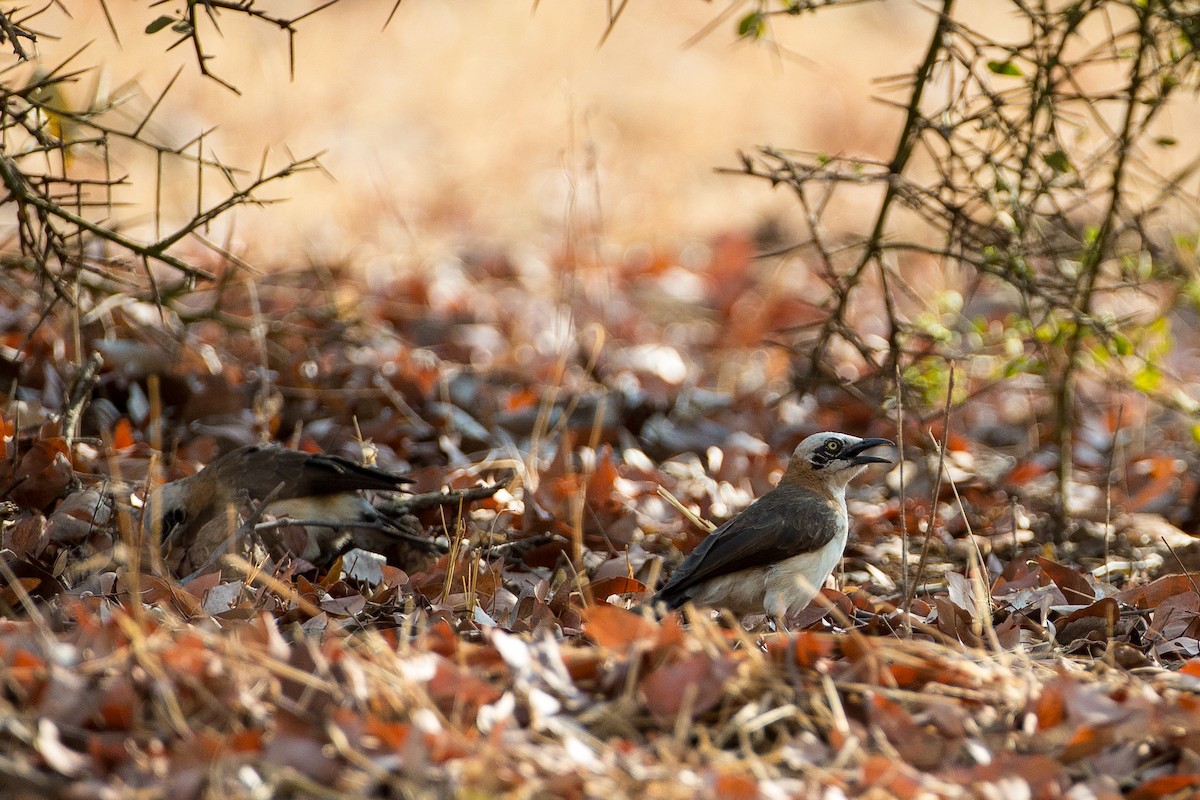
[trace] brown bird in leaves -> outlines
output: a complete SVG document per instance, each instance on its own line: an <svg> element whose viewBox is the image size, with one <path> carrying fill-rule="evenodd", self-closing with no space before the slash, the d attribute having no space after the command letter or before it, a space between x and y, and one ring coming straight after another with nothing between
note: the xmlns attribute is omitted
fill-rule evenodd
<svg viewBox="0 0 1200 800"><path fill-rule="evenodd" d="M863 454L878 446L895 446L890 440L826 432L809 436L797 446L787 469L777 486L706 537L672 574L669 582L652 598L676 609L689 601L698 605L725 608L740 616L764 611L781 627L788 614L803 609L814 598L843 555L849 529L845 492L848 482L871 463L892 463L887 459Z"/></svg>
<svg viewBox="0 0 1200 800"><path fill-rule="evenodd" d="M330 522L333 526L307 525L307 542L292 551L297 555L316 564L333 559L353 537L356 544L374 550L399 537L412 539L412 533L385 516L359 493L364 490L399 491L412 479L362 465L336 455L312 454L276 446L251 445L238 448L220 457L194 475L165 484L152 493L143 516L143 528L148 531L160 520L163 545L183 553L181 572L203 565L208 557L226 542L237 526L236 510L252 502L268 502L263 513L304 521ZM370 528L355 528L355 523L366 524Z"/></svg>

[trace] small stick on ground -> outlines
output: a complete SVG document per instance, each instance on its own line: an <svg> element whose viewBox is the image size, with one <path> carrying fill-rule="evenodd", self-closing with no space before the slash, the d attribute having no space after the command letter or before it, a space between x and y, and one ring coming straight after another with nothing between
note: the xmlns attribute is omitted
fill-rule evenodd
<svg viewBox="0 0 1200 800"><path fill-rule="evenodd" d="M81 415L99 379L99 371L103 364L103 358L99 352L93 351L83 364L71 387L67 400L67 405L62 417L63 437L69 452L76 437Z"/></svg>

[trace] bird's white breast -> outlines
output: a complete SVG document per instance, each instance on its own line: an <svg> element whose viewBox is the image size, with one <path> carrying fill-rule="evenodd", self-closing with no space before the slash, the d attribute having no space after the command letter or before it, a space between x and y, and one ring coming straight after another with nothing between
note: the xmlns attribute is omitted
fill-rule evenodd
<svg viewBox="0 0 1200 800"><path fill-rule="evenodd" d="M788 558L765 569L765 589L762 603L767 613L782 620L788 613L802 610L817 595L827 579L842 558L847 540L848 526L843 522L834 538L818 550Z"/></svg>

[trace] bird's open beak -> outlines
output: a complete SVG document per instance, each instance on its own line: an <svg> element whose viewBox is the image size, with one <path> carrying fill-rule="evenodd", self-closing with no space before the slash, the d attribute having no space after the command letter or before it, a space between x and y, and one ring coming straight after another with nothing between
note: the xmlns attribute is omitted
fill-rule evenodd
<svg viewBox="0 0 1200 800"><path fill-rule="evenodd" d="M881 438L866 438L844 450L841 457L855 465L864 465L874 463L893 463L890 459L868 455L863 455L864 451L881 446L895 447L894 442Z"/></svg>

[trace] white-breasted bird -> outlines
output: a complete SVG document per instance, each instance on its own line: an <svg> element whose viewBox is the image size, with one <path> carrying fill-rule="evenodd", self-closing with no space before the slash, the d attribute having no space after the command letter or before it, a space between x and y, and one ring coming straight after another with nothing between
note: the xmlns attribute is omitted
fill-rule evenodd
<svg viewBox="0 0 1200 800"><path fill-rule="evenodd" d="M778 485L706 537L672 574L668 582L652 599L675 609L691 601L697 605L728 609L738 616L765 612L781 627L788 614L801 610L814 598L844 554L849 528L845 491L848 482L871 463L891 463L888 459L864 454L868 449L895 444L882 438L862 438L840 433L826 432L808 436L797 447Z"/></svg>
<svg viewBox="0 0 1200 800"><path fill-rule="evenodd" d="M331 525L306 525L307 541L291 549L297 555L315 563L335 557L356 531L355 524L369 526L360 535L366 538L365 549L373 549L400 536L419 542L418 538L378 511L360 492L364 490L399 491L412 479L363 465L335 455L308 453L277 446L249 445L225 453L194 475L165 484L152 492L143 515L143 529L149 531L160 523L163 544L179 553L183 572L199 566L237 530L236 511L248 503L269 501L264 513L303 521L325 521Z"/></svg>

